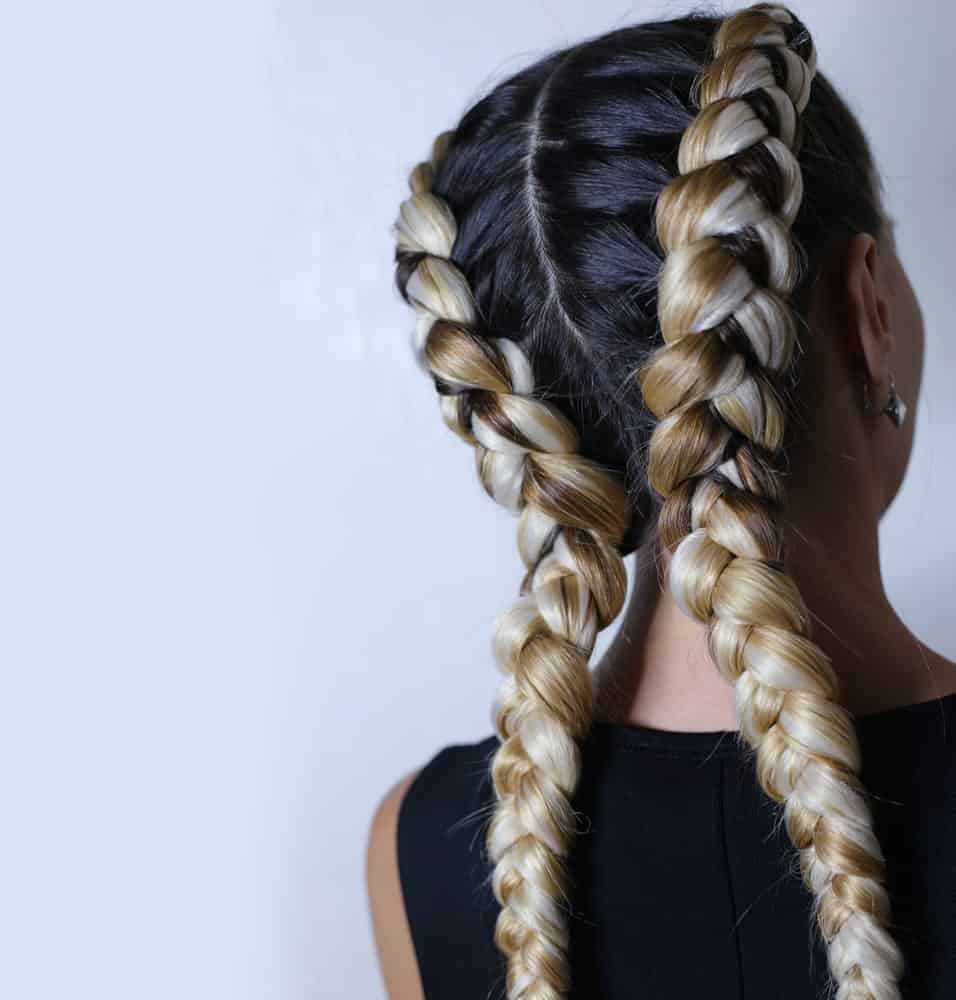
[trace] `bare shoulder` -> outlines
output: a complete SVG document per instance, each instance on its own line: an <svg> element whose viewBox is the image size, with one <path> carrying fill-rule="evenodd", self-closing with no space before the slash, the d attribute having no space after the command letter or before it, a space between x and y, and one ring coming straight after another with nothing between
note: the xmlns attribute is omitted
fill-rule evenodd
<svg viewBox="0 0 956 1000"><path fill-rule="evenodd" d="M920 643L924 656L924 665L926 669L926 675L930 688L924 699L936 699L956 695L956 664L939 653Z"/></svg>
<svg viewBox="0 0 956 1000"><path fill-rule="evenodd" d="M423 992L412 939L403 901L398 864L397 835L399 814L406 791L419 773L416 769L403 777L390 788L376 807L369 830L366 855L366 880L373 931L381 969L388 995L393 1000L423 1000Z"/></svg>

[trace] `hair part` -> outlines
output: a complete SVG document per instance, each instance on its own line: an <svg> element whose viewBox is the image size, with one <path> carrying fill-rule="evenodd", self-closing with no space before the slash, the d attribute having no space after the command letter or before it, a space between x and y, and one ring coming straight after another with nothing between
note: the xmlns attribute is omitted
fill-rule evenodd
<svg viewBox="0 0 956 1000"><path fill-rule="evenodd" d="M507 959L508 998L563 998L571 988L567 912L580 750L594 712L589 660L597 633L617 617L627 592L623 560L650 526L671 556L668 587L685 614L707 624L709 653L735 691L742 738L754 751L759 784L778 804L814 902L813 913L828 950L834 988L841 1000L897 998L903 958L893 939L883 860L859 777L860 755L852 719L839 703L837 676L810 634L810 614L788 572L780 525L784 496L778 469L800 404L797 365L808 290L832 241L856 231L879 231L880 216L871 155L856 120L817 69L813 40L786 8L760 4L722 20L698 16L625 28L554 53L500 84L435 141L430 159L414 168L396 226L396 285L419 314L419 356L434 380L446 424L475 449L477 473L488 494L518 515L518 547L526 569L517 601L496 623L494 651L504 676L494 718L500 741L491 766L497 803L486 834L499 913L495 940Z"/></svg>

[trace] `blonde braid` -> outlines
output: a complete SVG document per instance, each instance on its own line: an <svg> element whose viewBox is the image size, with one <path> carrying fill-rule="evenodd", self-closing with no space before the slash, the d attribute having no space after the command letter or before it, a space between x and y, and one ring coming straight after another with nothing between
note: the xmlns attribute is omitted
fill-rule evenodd
<svg viewBox="0 0 956 1000"><path fill-rule="evenodd" d="M699 112L683 134L679 150L679 175L661 192L656 213L658 238L667 256L659 280L658 312L663 341L640 376L645 403L659 421L649 442L649 480L663 499L659 524L663 546L672 552L668 586L685 613L707 624L710 652L721 674L734 685L742 734L756 752L758 780L767 794L783 805L787 831L798 851L840 1000L887 1000L898 997L903 958L893 938L883 859L859 776L861 759L852 717L838 702L838 681L824 652L810 640L811 616L784 565L779 512L783 497L773 464L783 442L785 414L778 392L779 378L791 361L795 341L794 320L787 300L800 271L790 230L802 198L801 171L794 153L799 141L799 116L808 101L816 62L812 41L788 9L761 4L726 18L714 38L713 57L695 86Z"/></svg>
<svg viewBox="0 0 956 1000"><path fill-rule="evenodd" d="M501 741L491 767L497 803L486 837L494 867L492 885L501 907L496 926L496 943L507 957L508 998L555 1000L569 991L568 928L562 903L571 887L566 862L576 827L572 799L580 773L580 746L592 719L592 689L588 661L598 632L618 615L626 595L626 571L618 548L633 515L620 481L578 453L578 433L557 409L534 396L534 377L526 356L513 341L481 336L467 279L450 259L457 229L450 207L431 191L434 174L449 147L451 132L436 138L430 162L419 164L410 175L411 196L403 204L394 229L400 275L406 275L402 294L421 314L418 330L420 358L439 388L442 416L449 427L474 447L480 480L491 497L519 514L518 545L526 570L519 598L496 624L494 650L505 677L497 704L496 727Z"/></svg>

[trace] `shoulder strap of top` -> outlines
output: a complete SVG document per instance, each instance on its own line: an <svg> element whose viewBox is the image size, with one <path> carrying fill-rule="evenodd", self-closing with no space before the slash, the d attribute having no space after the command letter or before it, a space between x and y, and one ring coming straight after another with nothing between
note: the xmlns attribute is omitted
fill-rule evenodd
<svg viewBox="0 0 956 1000"><path fill-rule="evenodd" d="M497 907L490 885L491 868L486 856L484 837L494 798L490 775L490 762L498 740L493 736L476 743L445 746L426 763L406 791L399 812L397 838L398 863L404 903L426 999L455 995L460 1000L473 996L485 1000L490 976L500 975L503 988L504 965L493 939Z"/></svg>

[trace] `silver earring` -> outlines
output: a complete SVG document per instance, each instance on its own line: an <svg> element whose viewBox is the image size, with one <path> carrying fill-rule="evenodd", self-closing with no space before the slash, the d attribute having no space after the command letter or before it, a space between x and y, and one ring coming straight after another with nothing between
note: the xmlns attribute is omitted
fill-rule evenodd
<svg viewBox="0 0 956 1000"><path fill-rule="evenodd" d="M903 400L896 391L894 376L889 374L889 397L880 412L886 414L897 428L901 427L906 417L907 407ZM864 411L868 413L872 411L872 403L869 388L869 381L864 373L863 381Z"/></svg>
<svg viewBox="0 0 956 1000"><path fill-rule="evenodd" d="M897 428L901 427L905 419L907 410L906 404L897 393L895 387L895 383L892 373L889 376L889 397L881 412L885 413Z"/></svg>

